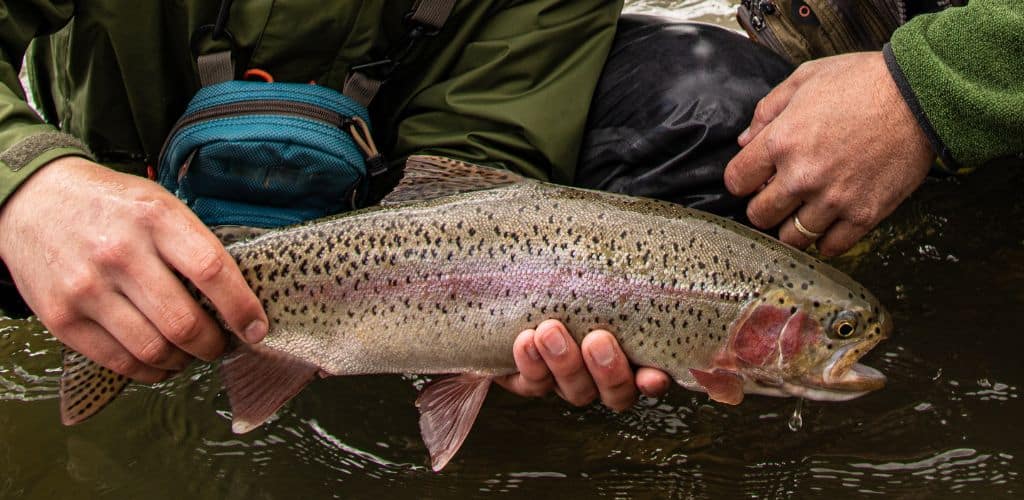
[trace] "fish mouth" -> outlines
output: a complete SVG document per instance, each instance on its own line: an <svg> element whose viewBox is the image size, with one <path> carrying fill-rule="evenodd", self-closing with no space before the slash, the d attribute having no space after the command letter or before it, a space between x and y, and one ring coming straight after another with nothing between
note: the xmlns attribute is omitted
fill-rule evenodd
<svg viewBox="0 0 1024 500"><path fill-rule="evenodd" d="M876 369L857 362L867 351L862 345L851 344L842 348L822 364L822 368L802 378L797 382L778 380L773 382L746 379L744 389L745 393L787 397L800 397L817 401L848 401L884 387L887 379L885 375Z"/></svg>
<svg viewBox="0 0 1024 500"><path fill-rule="evenodd" d="M789 388L794 395L802 396L817 400L823 400L842 401L855 398L865 394L883 388L887 380L886 376L878 370L858 362L861 357L869 350L862 344L851 344L841 348L823 364L822 369L815 374L805 377L801 386L793 384Z"/></svg>
<svg viewBox="0 0 1024 500"><path fill-rule="evenodd" d="M855 343L842 348L827 361L822 372L822 381L824 386L831 389L859 391L872 391L882 388L886 381L885 375L873 368L858 362L865 351Z"/></svg>

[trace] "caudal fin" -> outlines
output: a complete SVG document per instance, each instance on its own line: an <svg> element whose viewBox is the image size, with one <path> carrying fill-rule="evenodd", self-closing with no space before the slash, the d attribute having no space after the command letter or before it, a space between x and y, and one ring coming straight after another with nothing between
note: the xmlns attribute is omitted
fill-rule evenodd
<svg viewBox="0 0 1024 500"><path fill-rule="evenodd" d="M437 380L426 386L416 401L420 414L419 424L422 438L430 453L432 468L435 472L440 471L456 453L466 438L478 414L492 381L491 377L472 374L464 374Z"/></svg>
<svg viewBox="0 0 1024 500"><path fill-rule="evenodd" d="M59 384L60 408L61 418L63 425L74 425L86 420L98 412L121 393L130 380L94 362L70 348L63 348L63 369Z"/></svg>
<svg viewBox="0 0 1024 500"><path fill-rule="evenodd" d="M297 357L257 344L242 344L222 361L220 372L229 400L233 416L232 431L239 434L248 432L258 427L275 414L280 407L297 394L313 379L319 370L318 367Z"/></svg>

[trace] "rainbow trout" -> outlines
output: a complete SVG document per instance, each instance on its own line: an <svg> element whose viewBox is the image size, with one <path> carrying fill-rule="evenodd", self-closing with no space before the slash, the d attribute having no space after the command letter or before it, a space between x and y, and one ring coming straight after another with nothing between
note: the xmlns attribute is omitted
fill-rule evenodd
<svg viewBox="0 0 1024 500"><path fill-rule="evenodd" d="M869 292L848 277L808 255L734 222L665 202L554 185L521 178L515 174L436 157L412 157L402 181L381 206L265 234L226 246L269 315L271 329L262 344L240 345L222 361L221 372L233 413L233 430L242 434L260 425L317 376L387 373L456 374L428 385L419 396L420 428L436 471L452 458L468 433L494 377L516 371L511 349L518 333L550 318L561 320L578 340L597 327L613 332L631 362L664 370L679 384L727 404L739 404L746 394L803 397L818 400L848 400L884 386L885 376L857 361L892 331L892 319ZM61 383L62 417L68 425L86 419L115 397L128 381L68 351Z"/></svg>

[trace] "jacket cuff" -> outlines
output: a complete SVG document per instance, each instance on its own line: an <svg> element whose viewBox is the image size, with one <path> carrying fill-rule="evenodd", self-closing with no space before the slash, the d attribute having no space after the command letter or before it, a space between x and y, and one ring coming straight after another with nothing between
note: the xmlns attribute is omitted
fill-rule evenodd
<svg viewBox="0 0 1024 500"><path fill-rule="evenodd" d="M94 157L80 140L70 134L54 131L46 131L27 136L0 153L0 206L2 206L21 184L40 168L55 159L66 156L80 156L95 161Z"/></svg>
<svg viewBox="0 0 1024 500"><path fill-rule="evenodd" d="M962 165L953 157L951 152L936 132L932 124L925 113L917 97L894 55L890 43L885 43L882 52L888 69L904 100L916 119L919 125L929 141L934 151L941 161L941 166L950 172L956 172Z"/></svg>

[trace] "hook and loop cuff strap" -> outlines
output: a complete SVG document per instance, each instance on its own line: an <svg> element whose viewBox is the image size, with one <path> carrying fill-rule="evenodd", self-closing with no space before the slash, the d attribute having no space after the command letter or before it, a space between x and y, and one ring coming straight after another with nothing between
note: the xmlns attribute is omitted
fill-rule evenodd
<svg viewBox="0 0 1024 500"><path fill-rule="evenodd" d="M13 172L18 172L45 153L58 149L75 150L80 151L82 155L94 160L87 147L77 137L61 132L42 132L26 137L0 153L0 161Z"/></svg>
<svg viewBox="0 0 1024 500"><path fill-rule="evenodd" d="M69 156L77 156L96 161L95 157L79 139L69 134L58 132L47 126L41 131L24 137L5 150L0 153L0 204L4 203L26 179L43 166L58 158Z"/></svg>

